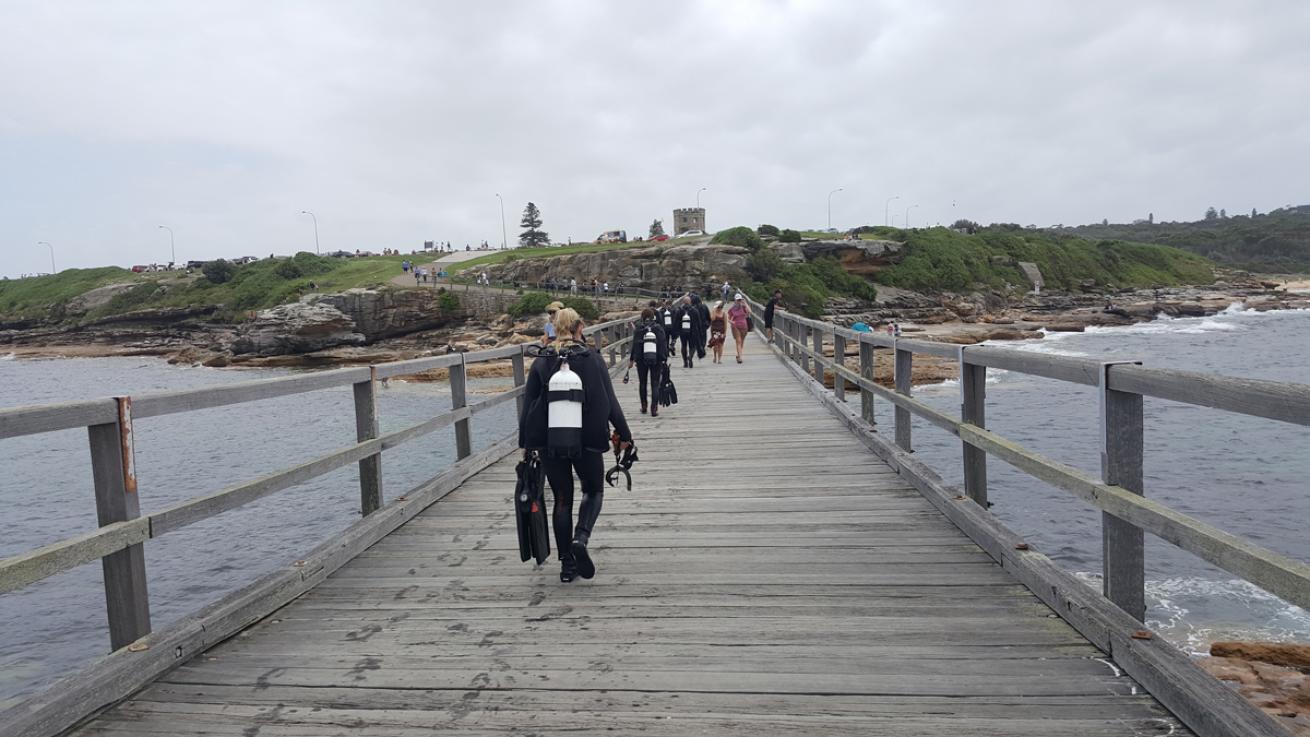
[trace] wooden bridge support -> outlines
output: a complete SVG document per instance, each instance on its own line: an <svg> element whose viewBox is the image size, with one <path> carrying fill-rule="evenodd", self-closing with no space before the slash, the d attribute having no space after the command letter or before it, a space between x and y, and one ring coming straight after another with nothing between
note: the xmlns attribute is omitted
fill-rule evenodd
<svg viewBox="0 0 1310 737"><path fill-rule="evenodd" d="M466 363L461 353L461 362L448 368L452 399L452 409L460 409L467 406L467 378ZM470 421L467 417L456 421L454 427L457 459L461 460L471 455L471 434Z"/></svg>
<svg viewBox="0 0 1310 737"><path fill-rule="evenodd" d="M834 362L836 367L841 368L845 368L845 352L846 350L845 339L842 335L834 333L833 337L834 355ZM840 371L834 371L834 393L836 398L840 401L846 402L846 379Z"/></svg>
<svg viewBox="0 0 1310 737"><path fill-rule="evenodd" d="M913 355L912 350L896 347L894 358L894 380L896 392L909 397L912 391L912 377ZM908 409L897 406L894 414L895 424L895 442L903 450L909 453L912 449L911 413Z"/></svg>
<svg viewBox="0 0 1310 737"><path fill-rule="evenodd" d="M1102 476L1104 483L1144 496L1143 460L1144 446L1143 396L1139 394L1111 390L1107 386L1107 374L1110 364L1103 364L1100 373L1101 419L1103 444L1102 461ZM1103 592L1105 597L1139 621L1144 621L1146 608L1144 590L1145 579L1144 534L1142 529L1107 512L1102 512L1103 564Z"/></svg>
<svg viewBox="0 0 1310 737"><path fill-rule="evenodd" d="M985 389L986 367L968 363L964 357L968 346L961 346L960 353L961 421L985 430ZM962 441L963 475L966 496L983 508L988 508L987 473L987 451Z"/></svg>
<svg viewBox="0 0 1310 737"><path fill-rule="evenodd" d="M136 519L140 516L135 469L131 401L130 397L117 397L117 422L91 425L88 429L98 523L101 527ZM111 650L119 650L151 632L151 624L143 542L102 557L102 565Z"/></svg>
<svg viewBox="0 0 1310 737"><path fill-rule="evenodd" d="M357 441L362 442L377 438L380 432L376 396L376 369L371 367L369 380L353 384ZM358 463L360 478L361 514L366 517L382 506L382 457L380 452L362 459Z"/></svg>
<svg viewBox="0 0 1310 737"><path fill-rule="evenodd" d="M860 375L871 382L874 380L874 370L875 364L874 345L861 341L859 345L860 353ZM861 387L860 391L861 397L861 415L864 420L871 425L876 425L874 399L874 394L869 388Z"/></svg>

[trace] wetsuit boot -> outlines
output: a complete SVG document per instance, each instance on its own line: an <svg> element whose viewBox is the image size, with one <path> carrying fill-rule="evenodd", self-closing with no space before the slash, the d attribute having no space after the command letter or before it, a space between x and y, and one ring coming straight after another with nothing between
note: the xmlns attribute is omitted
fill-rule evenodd
<svg viewBox="0 0 1310 737"><path fill-rule="evenodd" d="M599 515L603 499L603 492L584 493L579 510L577 525L571 547L572 556L577 568L578 574L585 579L591 579L595 574L595 566L588 552L587 547L592 528Z"/></svg>

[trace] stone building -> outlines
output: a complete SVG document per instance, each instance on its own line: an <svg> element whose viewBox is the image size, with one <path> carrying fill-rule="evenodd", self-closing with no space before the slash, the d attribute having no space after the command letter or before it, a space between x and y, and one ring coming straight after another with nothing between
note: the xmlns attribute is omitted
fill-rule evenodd
<svg viewBox="0 0 1310 737"><path fill-rule="evenodd" d="M693 230L707 232L705 225L705 209L700 207L693 208L682 208L674 210L673 231L674 236Z"/></svg>

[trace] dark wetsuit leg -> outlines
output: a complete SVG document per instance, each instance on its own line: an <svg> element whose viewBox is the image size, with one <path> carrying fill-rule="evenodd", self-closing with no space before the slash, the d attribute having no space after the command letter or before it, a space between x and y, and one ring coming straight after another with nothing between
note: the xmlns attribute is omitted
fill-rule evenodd
<svg viewBox="0 0 1310 737"><path fill-rule="evenodd" d="M555 499L552 522L558 551L562 560L571 557L571 543L575 536L588 540L601 509L604 489L604 454L597 452L585 451L579 459L543 457L543 466ZM576 529L572 520L575 469L581 481L582 500L580 504Z"/></svg>
<svg viewBox="0 0 1310 737"><path fill-rule="evenodd" d="M651 367L643 363L638 363L636 367L638 372L639 384L639 394L641 406L644 408L648 406L647 397L648 377L655 376L655 381L649 382L653 385L650 394L651 399L650 406L655 406L655 390L657 382L657 372L652 372Z"/></svg>

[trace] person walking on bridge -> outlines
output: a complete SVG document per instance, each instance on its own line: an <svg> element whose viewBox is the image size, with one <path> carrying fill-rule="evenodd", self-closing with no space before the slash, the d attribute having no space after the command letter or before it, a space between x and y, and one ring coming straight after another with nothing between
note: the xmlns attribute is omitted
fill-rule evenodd
<svg viewBox="0 0 1310 737"><path fill-rule="evenodd" d="M749 331L750 313L743 294L737 293L734 298L734 304L728 311L728 316L736 348L736 363L743 364L743 355L744 343Z"/></svg>
<svg viewBox="0 0 1310 737"><path fill-rule="evenodd" d="M676 311L669 298L664 298L656 309L658 319L667 337L667 356L676 357L676 344L678 335L676 321ZM650 306L655 307L656 303L653 299Z"/></svg>
<svg viewBox="0 0 1310 737"><path fill-rule="evenodd" d="M781 303L783 295L781 290L774 290L774 291L765 308L764 313L764 326L767 337L771 344L773 341L773 325L775 310L778 304Z"/></svg>
<svg viewBox="0 0 1310 737"><path fill-rule="evenodd" d="M704 336L704 325L698 306L694 304L692 294L684 296L675 320L678 328L684 368L693 368L695 359L699 349L698 336ZM704 357L704 351L700 348L699 353L700 357Z"/></svg>
<svg viewBox="0 0 1310 737"><path fill-rule="evenodd" d="M711 350L713 363L722 363L723 348L726 341L727 326L727 320L724 308L724 303L721 299L715 303L710 314L710 333L709 346Z"/></svg>
<svg viewBox="0 0 1310 737"><path fill-rule="evenodd" d="M635 366L638 371L640 407L642 415L649 412L652 417L658 416L660 386L668 356L667 351L667 338L656 317L655 311L649 307L642 311L640 321L634 331L629 363L629 370ZM648 383L650 388L648 406Z"/></svg>
<svg viewBox="0 0 1310 737"><path fill-rule="evenodd" d="M543 350L533 363L525 386L524 407L519 424L519 447L525 451L539 453L554 498L553 527L561 565L560 581L569 583L579 576L590 580L595 574L595 567L587 547L602 506L604 487L604 454L610 449L610 425L618 435L620 450L633 446L631 432L615 394L607 366L600 353L588 347L583 336L584 323L576 311L567 308L557 311L555 323L559 338L553 350ZM581 483L582 497L575 526L573 518L574 472Z"/></svg>
<svg viewBox="0 0 1310 737"><path fill-rule="evenodd" d="M706 355L706 351L708 340L710 312L709 307L702 299L698 293L692 293L693 303L696 307L701 317L700 330L698 334L698 345L697 352L699 358L704 359Z"/></svg>

